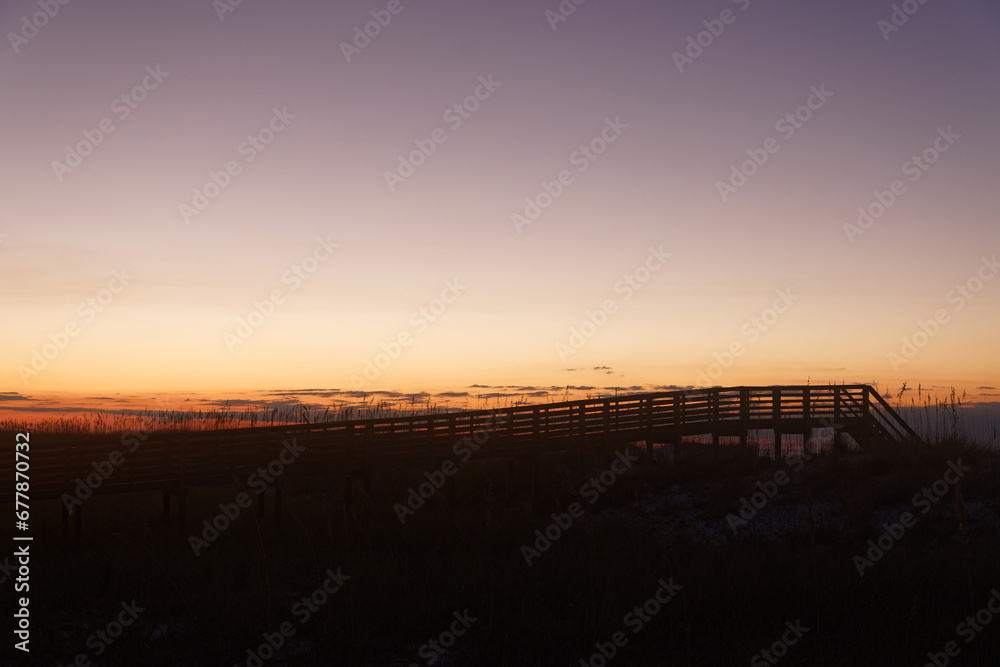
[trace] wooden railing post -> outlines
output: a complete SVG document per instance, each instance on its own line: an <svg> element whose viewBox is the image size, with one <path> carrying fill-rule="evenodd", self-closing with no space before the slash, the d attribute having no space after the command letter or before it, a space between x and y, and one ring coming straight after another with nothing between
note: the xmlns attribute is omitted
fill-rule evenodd
<svg viewBox="0 0 1000 667"><path fill-rule="evenodd" d="M841 387L834 385L834 417L833 421L834 433L834 437L833 448L835 452L842 452L845 446L842 422L842 408Z"/></svg>
<svg viewBox="0 0 1000 667"><path fill-rule="evenodd" d="M721 389L717 388L709 389L708 401L709 409L709 422L712 434L712 444L717 447L720 442L720 395Z"/></svg>
<svg viewBox="0 0 1000 667"><path fill-rule="evenodd" d="M772 391L772 414L774 438L774 458L777 463L782 459L782 430L780 425L781 413L781 388L774 388Z"/></svg>
<svg viewBox="0 0 1000 667"><path fill-rule="evenodd" d="M745 387L740 387L740 444L743 448L748 446L749 418L749 390Z"/></svg>
<svg viewBox="0 0 1000 667"><path fill-rule="evenodd" d="M812 436L811 413L811 387L806 386L803 390L803 402L802 413L804 426L802 431L803 443L803 454L810 454L810 441Z"/></svg>

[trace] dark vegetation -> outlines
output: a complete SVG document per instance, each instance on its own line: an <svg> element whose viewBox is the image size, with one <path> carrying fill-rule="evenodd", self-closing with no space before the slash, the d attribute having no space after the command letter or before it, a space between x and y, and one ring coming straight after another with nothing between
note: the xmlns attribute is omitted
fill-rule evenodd
<svg viewBox="0 0 1000 667"><path fill-rule="evenodd" d="M31 661L10 664L69 665L82 653L95 665L256 665L247 656L289 620L296 631L264 665L426 665L426 642L440 636L465 610L476 620L436 663L440 665L603 665L590 657L618 631L628 639L607 665L745 665L780 639L791 622L809 629L775 665L923 665L953 641L960 651L947 665L1000 665L1000 616L983 625L969 644L957 626L987 605L1000 580L1000 454L952 436L930 446L818 455L806 463L777 464L750 447L686 445L679 462L662 449L634 464L590 505L580 487L612 463L614 451L544 460L539 466L517 461L508 494L506 461L472 461L462 468L453 508L442 490L402 526L393 509L434 465L377 470L370 503L356 487L350 511L343 504L343 478L301 480L287 486L280 524L269 498L261 496L196 557L188 540L243 489L239 485L191 490L184 525L163 520L160 493L96 497L87 502L82 545L63 538L58 501L39 502L33 509ZM912 497L935 484L957 460L970 469L860 577L855 559L906 512L919 514ZM527 567L521 550L576 501L587 511ZM323 585L328 568L351 577L305 624L292 612L294 604ZM747 523L732 530L728 518L783 469L790 479ZM93 636L134 599L145 611L97 658ZM663 579L683 588L636 632L625 616L654 596Z"/></svg>

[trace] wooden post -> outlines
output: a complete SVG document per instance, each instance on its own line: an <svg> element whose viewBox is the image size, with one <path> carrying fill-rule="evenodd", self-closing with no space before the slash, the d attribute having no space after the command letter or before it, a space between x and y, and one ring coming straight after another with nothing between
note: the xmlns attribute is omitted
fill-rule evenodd
<svg viewBox="0 0 1000 667"><path fill-rule="evenodd" d="M749 416L749 390L745 387L741 387L740 392L740 445L744 448L748 446Z"/></svg>
<svg viewBox="0 0 1000 667"><path fill-rule="evenodd" d="M779 462L782 458L782 431L779 423L781 418L781 391L779 387L772 390L772 414L774 437L774 458L775 462Z"/></svg>
<svg viewBox="0 0 1000 667"><path fill-rule="evenodd" d="M540 439L541 423L541 419L540 408L534 407L532 413L532 441L536 443Z"/></svg>
<svg viewBox="0 0 1000 667"><path fill-rule="evenodd" d="M610 399L605 399L603 403L603 431L601 441L602 447L607 445L610 440L611 420L611 403Z"/></svg>
<svg viewBox="0 0 1000 667"><path fill-rule="evenodd" d="M720 436L719 432L720 426L720 389L711 389L708 394L709 416L709 422L712 433L712 445L717 448L720 443Z"/></svg>
<svg viewBox="0 0 1000 667"><path fill-rule="evenodd" d="M834 390L834 418L833 422L834 432L834 437L833 448L835 452L844 452L845 445L842 421L842 412L841 389L835 385Z"/></svg>
<svg viewBox="0 0 1000 667"><path fill-rule="evenodd" d="M802 434L803 436L803 454L811 454L810 447L810 441L812 436L811 413L811 387L806 387L803 391L803 415L804 425Z"/></svg>

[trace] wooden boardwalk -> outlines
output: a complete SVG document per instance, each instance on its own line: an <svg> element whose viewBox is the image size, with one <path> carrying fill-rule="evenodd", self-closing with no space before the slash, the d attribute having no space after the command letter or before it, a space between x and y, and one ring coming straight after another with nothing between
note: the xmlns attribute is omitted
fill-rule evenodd
<svg viewBox="0 0 1000 667"><path fill-rule="evenodd" d="M638 394L479 411L271 427L176 433L152 433L141 443L134 435L118 437L31 433L30 497L32 501L73 496L81 482L101 480L93 495L159 490L181 499L191 487L245 483L249 476L277 460L292 445L302 451L274 485L280 492L280 481L311 476L370 475L374 466L401 463L437 466L467 449L475 449L475 459L536 457L542 454L618 447L630 443L676 443L686 436L710 436L717 444L722 437L738 438L745 445L752 431L772 431L776 457L781 455L788 435L804 436L806 443L815 429L833 429L835 443L847 444L847 436L859 445L919 443L920 437L870 385L833 385L718 388ZM14 480L14 456L0 457L0 472L5 480ZM0 503L14 502L13 484L7 481L0 489Z"/></svg>

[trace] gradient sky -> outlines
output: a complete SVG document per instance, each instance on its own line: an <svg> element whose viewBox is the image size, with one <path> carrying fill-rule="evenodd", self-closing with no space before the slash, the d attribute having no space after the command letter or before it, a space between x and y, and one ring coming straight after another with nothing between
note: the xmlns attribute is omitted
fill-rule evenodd
<svg viewBox="0 0 1000 667"><path fill-rule="evenodd" d="M991 0L925 3L896 30L884 30L894 11L892 2L587 2L551 28L560 2L402 1L388 24L348 63L342 46L391 2L246 1L219 16L221 1L71 1L34 31L39 2L13 0L0 4L0 156L1 389L10 397L157 392L229 393L316 388L417 391L483 386L666 386L849 382L959 387L985 399L1000 385L1000 280L984 282L971 299L950 292L988 269L998 249L1000 6ZM536 220L518 229L511 219L566 169L572 180ZM438 129L445 139L405 181L390 189L385 175ZM777 148L738 191L723 198L718 185L772 137ZM852 239L845 229L897 179L904 188L882 217ZM204 210L185 219L181 208L233 160L239 171ZM239 322L276 289L283 299L252 335L233 344ZM614 312L570 355L557 346L610 299ZM806 103L814 89L833 93L790 137L776 123ZM491 78L498 85L457 128L445 113ZM915 180L906 165L951 128L950 146ZM578 150L600 136L609 118L626 126L599 157L581 162ZM70 173L55 167L87 133L101 141ZM676 55L708 28L724 30L679 72ZM311 263L320 238L339 247L299 284L286 272ZM251 161L244 141L273 122L283 128ZM456 279L464 289L431 320L420 314ZM765 330L752 322L771 307L782 290L795 299ZM365 379L365 366L402 334L399 356ZM32 358L69 325L78 333L48 359ZM658 270L643 274L652 247L670 255ZM649 279L628 298L619 281L627 274ZM916 332L939 311L944 322L926 339ZM120 101L146 79L142 102ZM902 341L917 334L915 353L905 358ZM86 299L108 301L91 315ZM127 286L111 282L115 271L125 272ZM295 118L274 122L274 109Z"/></svg>

